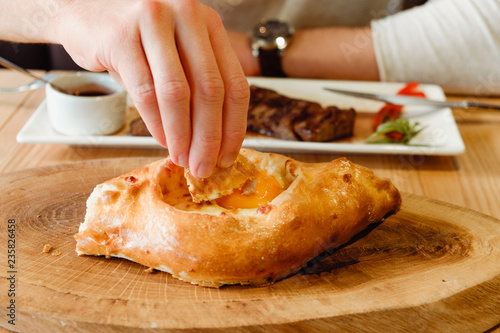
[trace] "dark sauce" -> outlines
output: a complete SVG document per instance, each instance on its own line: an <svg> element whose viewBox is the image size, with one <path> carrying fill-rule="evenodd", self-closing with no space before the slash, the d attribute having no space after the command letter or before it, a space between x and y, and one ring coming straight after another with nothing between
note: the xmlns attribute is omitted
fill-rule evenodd
<svg viewBox="0 0 500 333"><path fill-rule="evenodd" d="M90 83L81 86L70 89L68 89L68 91L71 95L80 96L92 97L103 96L109 95L115 93L116 91L108 87L94 83Z"/></svg>

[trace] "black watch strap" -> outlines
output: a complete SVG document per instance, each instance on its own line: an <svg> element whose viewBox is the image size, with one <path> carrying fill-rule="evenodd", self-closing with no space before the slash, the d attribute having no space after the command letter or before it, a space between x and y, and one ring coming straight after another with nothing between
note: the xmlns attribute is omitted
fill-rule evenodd
<svg viewBox="0 0 500 333"><path fill-rule="evenodd" d="M281 60L280 49L274 49L270 50L260 49L258 55L260 66L262 76L275 77L286 77L286 76L282 69Z"/></svg>

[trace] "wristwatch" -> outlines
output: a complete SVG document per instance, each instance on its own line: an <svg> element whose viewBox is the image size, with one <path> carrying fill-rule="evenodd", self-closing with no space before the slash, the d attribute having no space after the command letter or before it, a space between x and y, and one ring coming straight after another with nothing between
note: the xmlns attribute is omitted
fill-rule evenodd
<svg viewBox="0 0 500 333"><path fill-rule="evenodd" d="M282 69L281 58L293 37L294 29L289 23L275 19L261 22L254 27L250 35L250 39L253 56L258 57L262 76L286 77Z"/></svg>

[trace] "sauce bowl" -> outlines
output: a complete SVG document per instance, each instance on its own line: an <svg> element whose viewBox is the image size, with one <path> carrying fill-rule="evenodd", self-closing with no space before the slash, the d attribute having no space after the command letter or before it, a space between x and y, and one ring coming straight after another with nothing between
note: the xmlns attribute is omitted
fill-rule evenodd
<svg viewBox="0 0 500 333"><path fill-rule="evenodd" d="M72 136L89 136L113 134L123 127L125 120L125 114L127 106L127 92L110 77L108 73L77 72L55 76L50 82L70 93L62 92L50 84L46 84L46 99L50 122L55 130L62 134Z"/></svg>

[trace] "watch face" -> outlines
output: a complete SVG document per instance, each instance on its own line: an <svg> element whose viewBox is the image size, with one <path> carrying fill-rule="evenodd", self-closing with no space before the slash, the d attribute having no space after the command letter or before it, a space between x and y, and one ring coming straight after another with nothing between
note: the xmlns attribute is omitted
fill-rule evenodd
<svg viewBox="0 0 500 333"><path fill-rule="evenodd" d="M254 42L254 48L275 49L275 48L282 49L286 47L294 32L293 28L288 23L276 20L270 20L257 25L254 29L252 34Z"/></svg>

